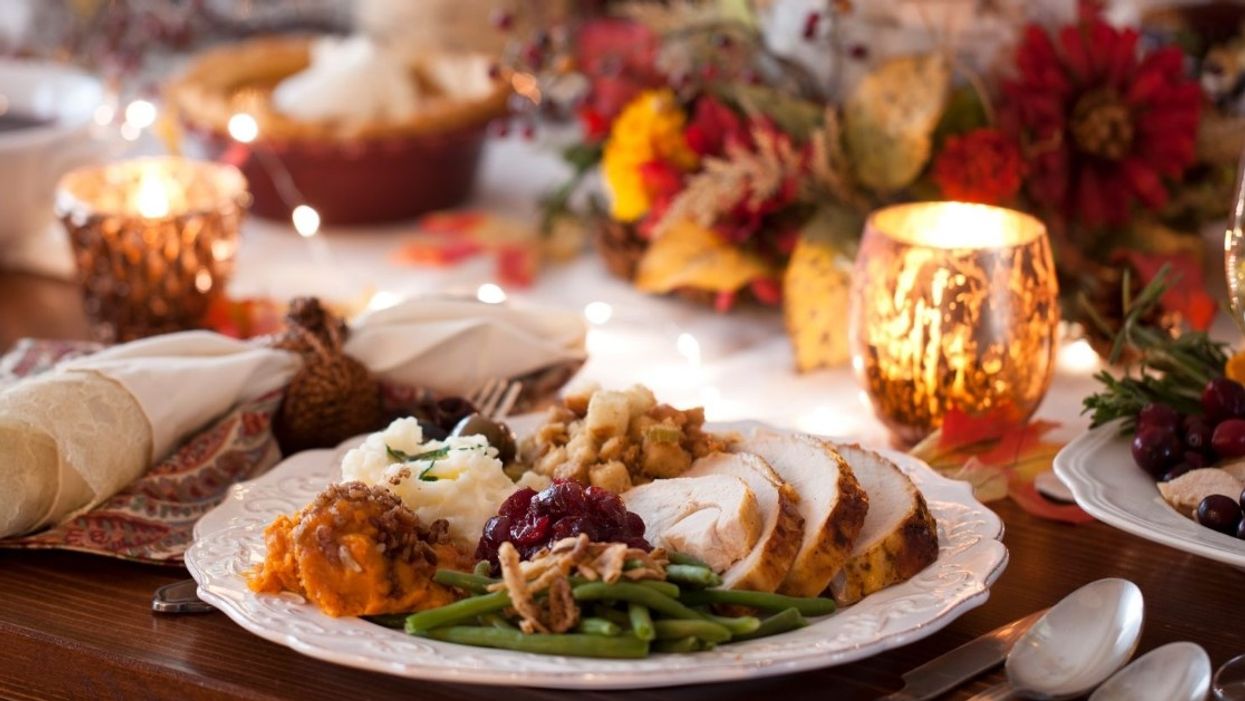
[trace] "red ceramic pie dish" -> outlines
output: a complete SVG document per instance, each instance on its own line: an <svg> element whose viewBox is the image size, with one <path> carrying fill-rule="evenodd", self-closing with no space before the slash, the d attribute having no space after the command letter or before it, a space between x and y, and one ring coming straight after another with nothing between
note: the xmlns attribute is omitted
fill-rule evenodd
<svg viewBox="0 0 1245 701"><path fill-rule="evenodd" d="M417 117L402 121L351 125L349 131L336 124L300 122L275 112L268 99L274 85L308 65L312 38L264 38L217 48L197 57L185 73L166 88L166 101L189 144L211 157L227 160L241 168L251 187L253 213L266 218L287 219L298 204L313 205L325 224L338 225L382 223L412 218L424 213L457 205L470 195L481 158L483 144L490 121L505 114L509 90L502 80L493 80L488 91L477 91L469 97L444 94L414 64L410 75L431 98L424 101ZM242 112L255 118L260 136L247 145L237 142L228 134L229 119Z"/></svg>

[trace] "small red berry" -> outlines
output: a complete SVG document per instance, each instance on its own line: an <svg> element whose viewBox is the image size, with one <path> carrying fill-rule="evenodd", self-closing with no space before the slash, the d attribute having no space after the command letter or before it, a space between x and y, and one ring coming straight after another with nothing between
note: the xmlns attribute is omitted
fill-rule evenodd
<svg viewBox="0 0 1245 701"><path fill-rule="evenodd" d="M811 12L806 16L803 28L802 35L804 39L810 41L817 37L821 16L820 12Z"/></svg>

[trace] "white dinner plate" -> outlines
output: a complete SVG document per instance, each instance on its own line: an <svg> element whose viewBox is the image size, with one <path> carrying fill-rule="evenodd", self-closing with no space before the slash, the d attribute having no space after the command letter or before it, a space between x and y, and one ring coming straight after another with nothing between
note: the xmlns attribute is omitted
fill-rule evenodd
<svg viewBox="0 0 1245 701"><path fill-rule="evenodd" d="M1009 557L1001 541L1003 530L1001 519L973 498L969 484L942 478L921 461L901 453L879 450L913 478L938 522L940 550L937 561L910 580L877 593L795 632L691 654L656 654L641 660L614 660L550 656L466 646L414 637L355 618L331 618L295 594L255 594L248 589L243 576L264 559L263 528L277 516L300 509L328 484L339 479L338 450L319 450L297 454L256 480L236 485L221 505L197 522L194 542L184 560L199 586L199 595L252 633L312 657L358 668L407 677L450 682L576 689L639 688L729 681L783 674L853 662L928 636L987 600L990 586L1001 574Z"/></svg>
<svg viewBox="0 0 1245 701"><path fill-rule="evenodd" d="M1245 569L1245 541L1209 529L1180 514L1163 500L1152 477L1136 466L1131 455L1129 440L1119 434L1119 423L1112 422L1083 434L1063 448L1056 456L1053 466L1057 475L1071 490L1078 505L1092 516L1112 526L1148 540Z"/></svg>

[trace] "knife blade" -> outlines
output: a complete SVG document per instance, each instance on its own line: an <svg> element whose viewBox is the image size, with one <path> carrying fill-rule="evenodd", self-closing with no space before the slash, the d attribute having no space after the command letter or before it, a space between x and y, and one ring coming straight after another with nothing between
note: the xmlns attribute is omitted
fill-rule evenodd
<svg viewBox="0 0 1245 701"><path fill-rule="evenodd" d="M1035 623L1046 613L1044 609L1000 627L911 670L903 675L904 686L898 691L878 701L927 701L990 669L1003 662L1012 645Z"/></svg>

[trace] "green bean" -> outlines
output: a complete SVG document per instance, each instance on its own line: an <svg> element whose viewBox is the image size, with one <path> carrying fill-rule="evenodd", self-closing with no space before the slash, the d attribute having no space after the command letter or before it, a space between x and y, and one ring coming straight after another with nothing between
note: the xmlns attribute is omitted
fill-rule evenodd
<svg viewBox="0 0 1245 701"><path fill-rule="evenodd" d="M613 637L620 635L622 630L618 624L603 618L589 617L581 619L577 628L578 632L583 634Z"/></svg>
<svg viewBox="0 0 1245 701"><path fill-rule="evenodd" d="M433 578L436 583L454 587L478 594L488 593L487 587L497 581L491 578L468 573L445 569L438 569Z"/></svg>
<svg viewBox="0 0 1245 701"><path fill-rule="evenodd" d="M517 630L517 627L503 616L497 613L491 613L479 616L480 624L491 627L504 629Z"/></svg>
<svg viewBox="0 0 1245 701"><path fill-rule="evenodd" d="M725 642L731 639L731 632L723 625L709 621L701 620L658 620L653 623L655 634L658 639L679 639L691 636L703 641L712 643Z"/></svg>
<svg viewBox="0 0 1245 701"><path fill-rule="evenodd" d="M473 574L482 577L489 577L492 573L492 566L490 562L486 560L482 560L477 562L473 569Z"/></svg>
<svg viewBox="0 0 1245 701"><path fill-rule="evenodd" d="M409 614L380 614L363 617L368 621L381 626L400 630L404 628L405 621Z"/></svg>
<svg viewBox="0 0 1245 701"><path fill-rule="evenodd" d="M451 626L421 631L417 635L443 641L467 645L514 650L543 654L583 657L612 658L642 658L647 656L650 643L631 636L608 637L596 635L572 634L525 634L517 630L464 626Z"/></svg>
<svg viewBox="0 0 1245 701"><path fill-rule="evenodd" d="M722 582L721 577L708 568L691 565L673 564L667 566L666 571L668 581L694 588L706 588L719 586Z"/></svg>
<svg viewBox="0 0 1245 701"><path fill-rule="evenodd" d="M709 614L706 615L708 619L725 627L731 632L732 636L746 635L754 632L761 626L761 620L754 616L732 617L726 617Z"/></svg>
<svg viewBox="0 0 1245 701"><path fill-rule="evenodd" d="M693 556L684 553L670 552L667 556L670 563L681 565L686 565L700 567L709 569L709 566L704 562Z"/></svg>
<svg viewBox="0 0 1245 701"><path fill-rule="evenodd" d="M679 587L674 583L656 580L640 580L634 583L657 591L670 598L677 599L681 593Z"/></svg>
<svg viewBox="0 0 1245 701"><path fill-rule="evenodd" d="M595 616L612 622L622 627L626 627L630 625L630 619L627 613L602 603L594 606L593 611Z"/></svg>
<svg viewBox="0 0 1245 701"><path fill-rule="evenodd" d="M641 604L635 603L628 603L628 614L630 622L630 626L635 637L648 641L655 639L655 633L652 620L648 608Z"/></svg>
<svg viewBox="0 0 1245 701"><path fill-rule="evenodd" d="M692 606L706 604L732 604L777 611L795 607L801 614L808 616L818 616L833 613L836 609L835 603L832 599L816 597L793 597L770 593L739 590L708 589L684 592L680 599L685 604Z"/></svg>
<svg viewBox="0 0 1245 701"><path fill-rule="evenodd" d="M694 652L700 649L701 645L697 638L689 636L684 638L669 640L662 640L652 643L655 651L668 653L687 653Z"/></svg>
<svg viewBox="0 0 1245 701"><path fill-rule="evenodd" d="M440 607L423 611L413 614L406 619L405 629L409 634L457 623L500 610L511 604L508 591L502 590L492 593L468 598Z"/></svg>
<svg viewBox="0 0 1245 701"><path fill-rule="evenodd" d="M805 626L807 622L798 610L794 608L788 608L765 619L754 632L736 636L732 641L741 641L755 639L786 632Z"/></svg>
<svg viewBox="0 0 1245 701"><path fill-rule="evenodd" d="M705 620L703 615L689 608L678 601L650 588L631 583L606 583L598 582L575 587L572 592L575 599L581 601L618 600L641 604L651 609L675 618L698 620Z"/></svg>
<svg viewBox="0 0 1245 701"><path fill-rule="evenodd" d="M629 559L624 562L623 570L626 571L627 570L638 569L646 566L646 564L643 560L637 559Z"/></svg>

